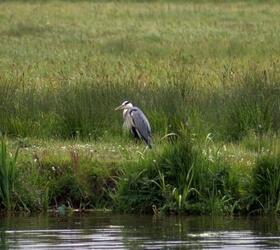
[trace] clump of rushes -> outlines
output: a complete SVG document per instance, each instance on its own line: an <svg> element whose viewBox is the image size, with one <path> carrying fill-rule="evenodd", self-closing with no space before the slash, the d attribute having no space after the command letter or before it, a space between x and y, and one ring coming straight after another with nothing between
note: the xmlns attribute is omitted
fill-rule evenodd
<svg viewBox="0 0 280 250"><path fill-rule="evenodd" d="M280 155L278 154L272 155L274 154L267 154L262 156L257 160L255 168L253 169L252 178L252 189L250 199L251 197L251 205L250 209L252 212L265 213L280 213Z"/></svg>
<svg viewBox="0 0 280 250"><path fill-rule="evenodd" d="M10 154L7 150L7 143L4 137L1 134L0 143L1 141L0 156L0 207L3 206L7 211L11 211L15 206L14 199L13 200L15 193L14 187L16 175L16 163L18 155L19 147L16 151L14 155Z"/></svg>
<svg viewBox="0 0 280 250"><path fill-rule="evenodd" d="M117 190L113 196L117 208L123 211L130 212L143 212L162 211L166 213L214 213L216 214L233 213L236 208L237 201L239 198L238 183L230 166L225 165L219 158L212 156L209 160L209 154L204 153L198 141L189 133L182 133L180 137L175 142L165 145L164 150L147 155L145 159L130 163L126 168L125 172L118 183Z"/></svg>

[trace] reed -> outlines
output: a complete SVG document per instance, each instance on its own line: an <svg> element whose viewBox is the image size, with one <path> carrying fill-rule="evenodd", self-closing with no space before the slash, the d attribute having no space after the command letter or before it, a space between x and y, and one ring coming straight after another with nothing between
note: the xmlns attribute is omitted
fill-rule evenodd
<svg viewBox="0 0 280 250"><path fill-rule="evenodd" d="M14 155L12 155L8 152L7 151L7 144L5 139L1 134L1 138L0 163L0 203L7 211L11 211L14 207L15 206L14 201L14 186L16 175L16 163L18 155L18 150L20 149L17 149Z"/></svg>
<svg viewBox="0 0 280 250"><path fill-rule="evenodd" d="M200 142L191 136L193 135L184 132L180 136L177 141L170 144L166 144L162 149L145 157L137 162L128 163L129 165L125 167L126 171L117 184L117 190L115 197L117 208L124 211L149 212L156 207L158 211L166 213L221 213L219 214L230 213L233 209L234 204L239 198L238 183L232 180L235 174L223 163L216 157L210 156L210 153L204 153L205 147L202 148ZM223 203L219 205L220 211L217 211L217 201Z"/></svg>
<svg viewBox="0 0 280 250"><path fill-rule="evenodd" d="M279 174L280 168L280 155L266 155L261 157L257 161L255 169L254 167L253 175L252 196L256 198L252 205L252 209L257 207L256 211L263 213L272 213L279 214L280 210L280 172Z"/></svg>
<svg viewBox="0 0 280 250"><path fill-rule="evenodd" d="M113 107L128 97L145 111L153 126L153 131L157 134L161 134L178 131L187 118L193 130L203 137L210 131L216 136L223 140L239 140L253 131L260 135L270 132L279 133L279 112L275 112L279 107L279 79L273 79L273 83L269 83L257 72L250 72L252 78L244 77L239 84L234 84L223 87L214 88L201 86L199 90L193 90L193 84L183 81L184 76L179 74L172 80L180 82L175 85L171 83L166 85L143 87L136 84L130 80L125 86L117 82L102 83L103 80L84 81L55 87L45 86L38 90L35 86L20 87L15 84L4 82L0 83L2 104L5 108L1 114L1 129L11 136L28 136L40 138L72 138L97 139L108 133L113 136L119 134L121 130L121 115L113 111Z"/></svg>

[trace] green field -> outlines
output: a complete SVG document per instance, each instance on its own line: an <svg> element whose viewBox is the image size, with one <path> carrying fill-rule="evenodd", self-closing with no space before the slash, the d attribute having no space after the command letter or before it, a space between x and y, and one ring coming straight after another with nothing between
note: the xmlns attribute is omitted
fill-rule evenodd
<svg viewBox="0 0 280 250"><path fill-rule="evenodd" d="M279 213L280 209L280 50L280 4L275 1L171 1L5 1L0 3L0 129L8 142L8 153L2 148L0 170L0 209L33 211L62 206L89 208L112 208L127 212L222 213ZM154 139L154 150L143 153L144 145L136 142L122 133L122 115L113 109L127 99L144 110L151 123ZM18 144L21 148L13 171L6 170L11 167L9 152L14 152ZM167 133L176 133L175 138L161 140Z"/></svg>

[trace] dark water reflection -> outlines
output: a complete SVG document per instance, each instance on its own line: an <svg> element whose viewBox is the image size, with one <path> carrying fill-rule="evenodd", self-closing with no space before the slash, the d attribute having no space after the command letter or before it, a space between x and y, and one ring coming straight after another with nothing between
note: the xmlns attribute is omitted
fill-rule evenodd
<svg viewBox="0 0 280 250"><path fill-rule="evenodd" d="M18 217L0 217L0 229L1 249L204 249L208 248L215 249L264 249L271 248L280 249L280 222L278 218L263 218L259 217L241 218L205 217L161 217L126 215L119 215L108 213L93 213L89 214L78 214L64 217L54 216Z"/></svg>

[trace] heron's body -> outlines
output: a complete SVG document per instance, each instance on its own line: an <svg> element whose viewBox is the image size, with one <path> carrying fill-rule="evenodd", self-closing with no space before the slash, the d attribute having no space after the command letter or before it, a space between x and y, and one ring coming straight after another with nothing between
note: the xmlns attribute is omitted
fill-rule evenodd
<svg viewBox="0 0 280 250"><path fill-rule="evenodd" d="M124 123L123 124L123 129L126 131L130 131L133 137L138 138L136 139L141 139L138 134L134 126L133 125L133 121L129 111L129 109L124 109L123 114Z"/></svg>
<svg viewBox="0 0 280 250"><path fill-rule="evenodd" d="M121 106L116 109L123 109L123 115L124 121L123 128L126 129L130 130L134 137L141 139L143 139L147 145L151 148L152 139L151 132L151 128L149 122L147 118L140 108L133 106L130 102L126 101L121 105Z"/></svg>

